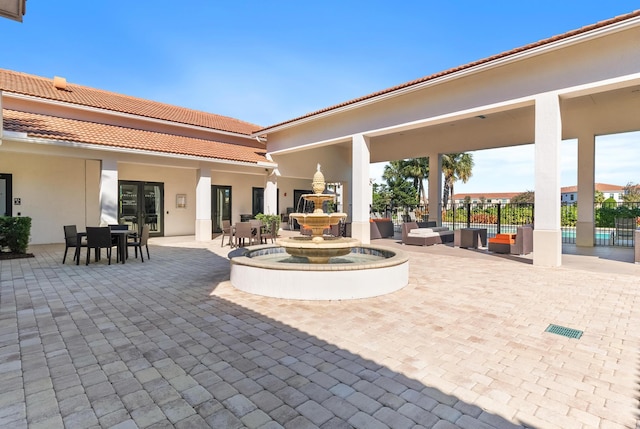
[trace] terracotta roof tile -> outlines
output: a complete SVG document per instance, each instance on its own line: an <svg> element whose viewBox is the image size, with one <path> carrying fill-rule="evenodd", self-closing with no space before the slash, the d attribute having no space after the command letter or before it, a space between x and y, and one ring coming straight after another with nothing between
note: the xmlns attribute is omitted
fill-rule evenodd
<svg viewBox="0 0 640 429"><path fill-rule="evenodd" d="M166 134L116 126L17 111L4 109L4 128L9 131L26 133L28 137L91 144L95 145L165 153L244 162L255 163L266 161L265 156L265 150L253 147Z"/></svg>
<svg viewBox="0 0 640 429"><path fill-rule="evenodd" d="M625 190L623 186L611 184L595 183L595 190L603 192L606 191L621 191ZM578 185L563 187L561 189L561 193L573 193L578 191Z"/></svg>
<svg viewBox="0 0 640 429"><path fill-rule="evenodd" d="M258 130L260 126L236 119L228 117L185 108L96 89L71 83L67 83L66 89L56 89L53 84L53 79L8 70L0 69L0 90L13 93L43 98L50 100L68 103L163 120L241 134L248 135Z"/></svg>
<svg viewBox="0 0 640 429"><path fill-rule="evenodd" d="M581 34L620 22L640 16L640 9L630 13L622 15L558 35L495 55L480 60L456 67L408 82L360 97L291 119L259 130L258 134L264 131L324 113L354 104L369 99L413 86L451 74L514 55Z"/></svg>

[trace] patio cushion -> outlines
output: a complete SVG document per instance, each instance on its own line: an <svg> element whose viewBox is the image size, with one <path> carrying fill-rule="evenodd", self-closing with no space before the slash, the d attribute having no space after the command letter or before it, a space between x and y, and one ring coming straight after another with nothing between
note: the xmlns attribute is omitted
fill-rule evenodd
<svg viewBox="0 0 640 429"><path fill-rule="evenodd" d="M440 226L442 227L419 228L411 229L408 234L425 235L423 234L432 235L432 233L437 233L445 231L449 231L449 228L444 226Z"/></svg>
<svg viewBox="0 0 640 429"><path fill-rule="evenodd" d="M516 234L504 234L500 233L502 234L498 234L494 237L489 239L488 241L489 243L510 244L514 244L516 239Z"/></svg>
<svg viewBox="0 0 640 429"><path fill-rule="evenodd" d="M441 235L437 232L426 230L417 229L409 232L408 235L410 237L429 237L437 236Z"/></svg>

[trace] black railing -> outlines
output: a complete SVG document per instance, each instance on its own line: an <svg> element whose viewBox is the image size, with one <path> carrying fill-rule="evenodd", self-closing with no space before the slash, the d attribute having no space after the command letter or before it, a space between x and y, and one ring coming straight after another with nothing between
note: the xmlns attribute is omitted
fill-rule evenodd
<svg viewBox="0 0 640 429"><path fill-rule="evenodd" d="M448 226L453 230L463 228L486 228L488 236L492 237L499 233L515 233L518 226L533 223L534 215L533 204L527 203L479 203L455 203L448 205L447 209L443 211L443 225Z"/></svg>
<svg viewBox="0 0 640 429"><path fill-rule="evenodd" d="M499 233L515 233L518 226L534 223L534 203L477 203L466 203L450 204L442 211L442 224L454 230L462 228L486 228L489 238ZM611 246L634 247L634 230L640 227L640 202L626 202L624 203L596 203L594 209L595 228L594 233L594 245L599 246ZM562 203L561 208L561 220L562 242L568 244L576 244L576 228L579 205ZM415 220L419 221L434 220L422 209L415 210L396 208L391 208L381 213L371 213L375 217L389 217L393 221L397 231L403 222Z"/></svg>
<svg viewBox="0 0 640 429"><path fill-rule="evenodd" d="M635 242L634 235L634 230L640 227L640 202L622 202L620 203L595 203L594 208L594 218L595 222L594 235L594 244L597 246L610 246L633 247ZM576 244L576 226L579 207L579 204L563 204L561 208L562 235L563 243Z"/></svg>

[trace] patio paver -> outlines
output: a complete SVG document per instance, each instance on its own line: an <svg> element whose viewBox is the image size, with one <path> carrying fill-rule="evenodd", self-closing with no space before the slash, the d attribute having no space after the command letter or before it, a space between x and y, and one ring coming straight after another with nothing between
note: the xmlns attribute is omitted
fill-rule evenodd
<svg viewBox="0 0 640 429"><path fill-rule="evenodd" d="M220 242L196 243L191 237L152 239L150 261L122 264L61 265L64 245L31 246L36 258L0 262L0 427L106 427L129 428L180 427L312 427L541 428L633 428L637 427L640 337L640 270L628 266L617 272L612 264L601 270L570 264L553 270L486 254L442 246L410 249L410 285L391 295L363 300L322 302L279 300L249 295L234 289L229 283L228 247L220 248ZM579 340L544 332L550 323L585 331Z"/></svg>

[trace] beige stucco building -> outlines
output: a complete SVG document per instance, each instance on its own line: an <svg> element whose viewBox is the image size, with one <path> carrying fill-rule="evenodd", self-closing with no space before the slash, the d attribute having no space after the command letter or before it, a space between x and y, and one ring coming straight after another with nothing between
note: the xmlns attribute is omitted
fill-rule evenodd
<svg viewBox="0 0 640 429"><path fill-rule="evenodd" d="M557 267L561 262L560 199L560 144L563 139L578 139L578 199L593 203L595 139L598 135L640 130L640 10L535 43L264 128L238 120L73 85L55 86L54 80L0 70L3 132L0 148L0 179L11 183L10 213L33 217L33 243L60 242L63 224L93 225L104 222L155 222L156 234L173 235L194 234L198 240L209 240L223 215L237 222L243 213L280 213L295 205L295 195L310 188L310 177L319 162L328 181L342 184L343 211L349 213L353 236L369 243L370 163L414 157L429 157L432 170L440 164L442 154L535 143L535 211L534 264ZM577 245L593 246L594 212L579 211ZM429 175L429 212L439 219L441 195L441 173ZM226 199L231 198L230 213L223 213Z"/></svg>

